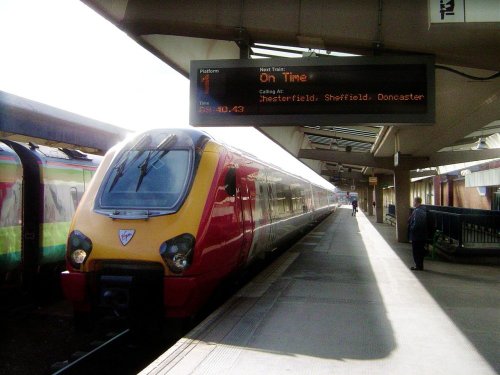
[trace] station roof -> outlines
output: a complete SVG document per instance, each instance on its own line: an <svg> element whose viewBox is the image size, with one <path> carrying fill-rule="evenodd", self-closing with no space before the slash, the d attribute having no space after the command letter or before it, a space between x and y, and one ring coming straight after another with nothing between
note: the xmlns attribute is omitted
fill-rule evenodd
<svg viewBox="0 0 500 375"><path fill-rule="evenodd" d="M85 117L5 92L0 91L0 138L23 142L33 142L47 146L74 149L78 149L85 152L102 155L116 143L124 139L130 132L122 128Z"/></svg>
<svg viewBox="0 0 500 375"><path fill-rule="evenodd" d="M273 56L301 56L305 50L336 57L344 53L364 55L407 55L430 54L436 57L436 121L432 126L392 124L361 124L349 125L334 123L330 126L314 127L309 126L280 128L260 127L261 131L297 157L328 178L340 167L360 174L391 173L394 168L393 157L397 147L403 156L403 166L412 169L500 157L500 149L475 149L479 139L493 137L500 129L500 79L481 80L473 77L488 77L500 71L500 35L498 22L431 23L429 19L428 1L401 2L395 1L374 2L366 0L351 2L337 0L328 2L272 1L253 0L237 2L221 2L213 0L174 1L170 0L145 1L141 0L83 0L141 44L187 77L191 60L240 58L241 51L255 59Z"/></svg>

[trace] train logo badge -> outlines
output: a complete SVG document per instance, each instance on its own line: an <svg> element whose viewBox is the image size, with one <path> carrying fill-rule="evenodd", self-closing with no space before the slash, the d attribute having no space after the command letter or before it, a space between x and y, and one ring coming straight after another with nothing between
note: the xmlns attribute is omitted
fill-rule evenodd
<svg viewBox="0 0 500 375"><path fill-rule="evenodd" d="M131 229L128 229L124 230L120 229L119 232L119 238L122 245L125 246L130 242L133 237L135 233L135 230Z"/></svg>

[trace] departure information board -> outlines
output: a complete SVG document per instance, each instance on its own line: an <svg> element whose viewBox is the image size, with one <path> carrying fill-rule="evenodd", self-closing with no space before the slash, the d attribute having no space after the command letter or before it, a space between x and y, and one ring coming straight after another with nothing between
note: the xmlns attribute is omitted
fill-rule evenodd
<svg viewBox="0 0 500 375"><path fill-rule="evenodd" d="M196 126L245 126L328 125L343 123L427 124L435 122L435 96L434 57L399 57L322 57L298 59L214 60L191 62L190 111L190 124Z"/></svg>

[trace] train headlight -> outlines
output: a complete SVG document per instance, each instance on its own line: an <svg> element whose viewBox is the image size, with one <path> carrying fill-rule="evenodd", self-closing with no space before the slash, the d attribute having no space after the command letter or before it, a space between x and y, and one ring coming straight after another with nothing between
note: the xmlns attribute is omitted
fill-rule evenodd
<svg viewBox="0 0 500 375"><path fill-rule="evenodd" d="M67 257L71 264L75 269L79 269L82 264L86 261L90 254L92 250L92 243L90 239L78 230L74 230L76 231L71 232L68 239L67 250Z"/></svg>
<svg viewBox="0 0 500 375"><path fill-rule="evenodd" d="M192 259L192 252L194 248L195 240L191 234L182 234L161 244L159 252L162 258L170 270L174 273L178 274L183 272L191 265Z"/></svg>
<svg viewBox="0 0 500 375"><path fill-rule="evenodd" d="M87 256L87 254L84 250L80 249L76 250L71 254L71 259L74 264L82 264L85 260Z"/></svg>

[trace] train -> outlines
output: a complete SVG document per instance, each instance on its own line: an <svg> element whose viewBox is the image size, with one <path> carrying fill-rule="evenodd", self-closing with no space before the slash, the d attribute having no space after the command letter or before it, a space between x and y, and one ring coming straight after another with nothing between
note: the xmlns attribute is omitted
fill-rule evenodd
<svg viewBox="0 0 500 375"><path fill-rule="evenodd" d="M15 285L30 288L35 284L40 273L46 270L53 270L57 276L65 266L66 240L71 220L78 204L95 171L102 158L101 156L86 154L74 149L49 147L31 142L26 143L0 139L0 285Z"/></svg>
<svg viewBox="0 0 500 375"><path fill-rule="evenodd" d="M67 269L61 276L64 295L72 302L75 316L84 316L101 311L111 311L123 315L149 304L157 306L163 318L187 318L195 315L220 284L230 276L236 274L255 260L273 251L286 241L329 215L336 207L334 188L322 187L247 153L216 140L204 132L191 128L152 129L108 150L76 212L70 228L67 243Z"/></svg>

